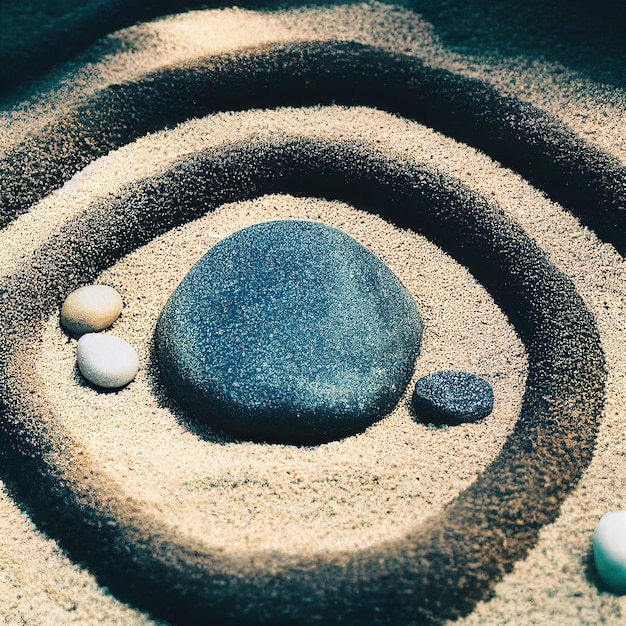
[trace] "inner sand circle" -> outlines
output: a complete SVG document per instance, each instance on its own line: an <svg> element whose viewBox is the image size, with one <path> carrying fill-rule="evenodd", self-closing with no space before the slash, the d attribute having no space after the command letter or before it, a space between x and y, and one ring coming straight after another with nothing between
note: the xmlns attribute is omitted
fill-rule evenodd
<svg viewBox="0 0 626 626"><path fill-rule="evenodd" d="M128 493L151 504L170 524L215 546L228 546L229 550L269 549L297 553L342 549L360 549L387 539L399 538L469 485L495 456L517 417L524 387L525 355L519 339L484 289L463 268L422 237L393 227L383 220L342 203L282 196L267 196L254 201L231 204L164 235L127 256L98 277L98 282L115 286L125 299L122 317L109 331L137 347L143 367L135 382L118 394L100 394L79 381L74 373L74 342L68 343L53 316L47 324L38 368L48 397L65 426L100 467ZM157 316L175 287L191 266L208 248L236 230L260 221L290 218L318 220L342 229L382 258L413 294L426 324L422 349L408 394L418 376L445 368L469 369L489 379L496 393L496 411L482 422L437 430L415 422L410 413L406 394L392 414L358 436L311 448L234 442L215 433L205 442L176 420L175 410L159 401L151 384L150 346Z"/></svg>

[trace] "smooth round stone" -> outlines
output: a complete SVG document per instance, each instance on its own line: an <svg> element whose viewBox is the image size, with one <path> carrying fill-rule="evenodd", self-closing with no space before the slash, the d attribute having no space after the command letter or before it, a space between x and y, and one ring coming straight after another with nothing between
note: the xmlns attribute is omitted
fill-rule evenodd
<svg viewBox="0 0 626 626"><path fill-rule="evenodd" d="M133 380L138 372L139 364L138 355L134 347L122 339L114 336L92 333L86 333L78 340L77 349L77 361L79 369L85 378L95 385L106 388L117 388L125 386Z"/></svg>
<svg viewBox="0 0 626 626"><path fill-rule="evenodd" d="M156 326L155 345L164 388L187 412L238 437L252 440L296 444L315 444L358 433L391 411L408 383L420 345L423 325L415 303L406 289L386 265L347 234L323 224L294 220L268 222L248 227L221 241L193 266L163 308Z"/></svg>
<svg viewBox="0 0 626 626"><path fill-rule="evenodd" d="M611 591L621 594L626 594L626 510L619 510L606 513L600 520L593 535L593 548L595 567L599 577Z"/></svg>
<svg viewBox="0 0 626 626"><path fill-rule="evenodd" d="M76 336L91 332L96 332L107 328L117 320L122 310L122 299L119 293L111 287L104 285L89 285L80 288L69 294L61 308L60 319L61 324L67 331Z"/></svg>
<svg viewBox="0 0 626 626"><path fill-rule="evenodd" d="M481 377L467 372L446 370L427 375L419 379L416 384L412 399L413 408L417 416L422 423L446 424L457 424L465 422L471 422L484 418L492 412L494 401L493 391L491 385Z"/></svg>

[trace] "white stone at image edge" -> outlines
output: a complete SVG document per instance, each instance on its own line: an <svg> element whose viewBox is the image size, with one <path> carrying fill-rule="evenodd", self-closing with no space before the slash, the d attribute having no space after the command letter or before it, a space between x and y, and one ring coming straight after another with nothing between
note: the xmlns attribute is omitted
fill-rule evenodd
<svg viewBox="0 0 626 626"><path fill-rule="evenodd" d="M79 336L85 333L98 331L107 328L117 320L122 310L123 303L120 294L110 286L97 284L80 287L67 296L61 309L60 318L61 325L72 334Z"/></svg>
<svg viewBox="0 0 626 626"><path fill-rule="evenodd" d="M626 510L619 510L606 513L600 520L595 530L593 538L593 549L595 565L598 576L612 591L622 594L626 593Z"/></svg>
<svg viewBox="0 0 626 626"><path fill-rule="evenodd" d="M131 382L136 376L139 366L139 358L135 348L122 339L114 336L92 333L87 333L78 340L77 349L77 361L80 371L87 380L96 385L106 388L117 388L122 387Z"/></svg>

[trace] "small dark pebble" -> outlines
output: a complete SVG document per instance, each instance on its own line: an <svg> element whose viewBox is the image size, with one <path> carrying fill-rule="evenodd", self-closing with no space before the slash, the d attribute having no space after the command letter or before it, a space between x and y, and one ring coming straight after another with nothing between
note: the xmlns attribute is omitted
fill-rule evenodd
<svg viewBox="0 0 626 626"><path fill-rule="evenodd" d="M488 416L493 410L494 399L492 387L486 380L472 373L446 370L425 376L417 381L412 399L412 406L418 420L423 423L444 424L454 425L466 422L473 422Z"/></svg>

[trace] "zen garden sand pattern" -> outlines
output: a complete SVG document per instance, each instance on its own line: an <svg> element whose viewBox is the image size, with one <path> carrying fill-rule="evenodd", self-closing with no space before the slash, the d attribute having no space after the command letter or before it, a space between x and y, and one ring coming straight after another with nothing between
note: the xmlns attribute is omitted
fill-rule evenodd
<svg viewBox="0 0 626 626"><path fill-rule="evenodd" d="M71 3L28 41L5 50L0 110L0 406L2 407L2 489L0 496L0 614L10 624L621 624L626 619L626 596L606 582L610 564L602 555L594 562L593 535L604 513L626 509L626 51L613 26L622 13L603 2L604 17L589 3L384 2L202 8L193 3ZM218 298L209 317L222 320L212 328L211 341L232 327L225 341L211 343L211 373L223 366L222 385L187 401L199 388L184 375L167 378L197 344L186 327L198 286L190 269L207 258L207 282L238 304L223 317ZM442 372L467 372L492 402L468 421L441 424L412 396L430 380L470 396L468 381ZM608 516L596 538L597 549L610 553L625 520ZM105 345L123 351L120 378L100 358ZM93 325L80 318L85 299L103 297ZM283 308L308 321L299 334L281 322ZM106 286L64 306L69 293L90 285ZM223 420L198 419L197 408L208 402ZM340 412L347 427L319 431ZM281 375L263 374L269 352ZM318 251L289 270L301 251ZM368 373L367 395L354 394ZM613 43L614 59L598 41Z"/></svg>

